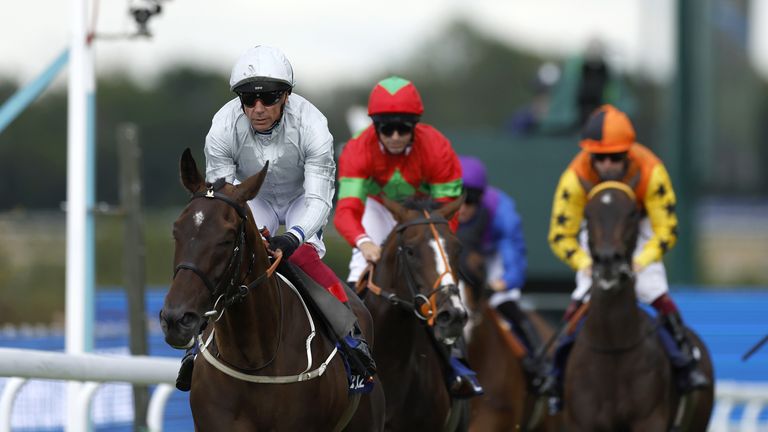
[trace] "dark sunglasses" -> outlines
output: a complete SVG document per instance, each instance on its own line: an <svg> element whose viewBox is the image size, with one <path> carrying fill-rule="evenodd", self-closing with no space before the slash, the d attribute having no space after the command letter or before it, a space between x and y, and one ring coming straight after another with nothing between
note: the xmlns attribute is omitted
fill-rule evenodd
<svg viewBox="0 0 768 432"><path fill-rule="evenodd" d="M379 133L383 135L388 137L393 135L396 130L399 135L404 135L412 133L414 128L414 125L410 123L393 122L391 123L385 123L380 125L378 129Z"/></svg>
<svg viewBox="0 0 768 432"><path fill-rule="evenodd" d="M600 162L604 161L608 159L613 162L620 162L626 159L626 153L598 153L596 154L592 154L592 158L596 161Z"/></svg>
<svg viewBox="0 0 768 432"><path fill-rule="evenodd" d="M241 93L237 93L243 105L250 108L255 106L257 100L261 100L263 105L268 106L272 106L276 104L280 99L284 92L283 90L279 90L275 91L257 93L249 92Z"/></svg>

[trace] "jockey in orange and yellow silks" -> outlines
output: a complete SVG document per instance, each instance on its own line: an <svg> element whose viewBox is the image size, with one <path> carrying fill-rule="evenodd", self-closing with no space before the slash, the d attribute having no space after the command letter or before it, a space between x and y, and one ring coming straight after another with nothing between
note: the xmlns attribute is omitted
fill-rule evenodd
<svg viewBox="0 0 768 432"><path fill-rule="evenodd" d="M661 320L674 338L682 357L675 367L680 390L684 392L710 385L709 380L698 368L696 355L686 333L678 308L668 293L669 289L662 257L676 243L678 220L675 211L675 194L668 174L662 162L651 150L635 141L635 130L627 115L610 105L603 105L590 116L583 128L580 144L582 151L576 155L561 177L554 195L548 240L552 249L557 256L576 271L576 286L564 318L569 319L581 303L587 300L592 282L592 259L589 252L584 220L584 211L589 190L602 181L618 181L629 185L634 191L639 206L644 215L640 222L638 241L633 256L633 270L635 274L635 290L639 301L652 305L658 312ZM555 379L547 390L559 397L565 355L555 357L563 364L555 365Z"/></svg>

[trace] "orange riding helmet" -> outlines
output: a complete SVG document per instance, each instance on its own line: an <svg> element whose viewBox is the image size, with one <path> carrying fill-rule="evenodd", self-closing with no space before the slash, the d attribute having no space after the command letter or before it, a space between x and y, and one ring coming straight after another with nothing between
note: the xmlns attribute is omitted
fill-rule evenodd
<svg viewBox="0 0 768 432"><path fill-rule="evenodd" d="M590 116L583 128L581 134L580 147L590 153L616 153L627 152L635 141L636 137L634 128L630 120L627 115L611 105L606 104L594 111Z"/></svg>

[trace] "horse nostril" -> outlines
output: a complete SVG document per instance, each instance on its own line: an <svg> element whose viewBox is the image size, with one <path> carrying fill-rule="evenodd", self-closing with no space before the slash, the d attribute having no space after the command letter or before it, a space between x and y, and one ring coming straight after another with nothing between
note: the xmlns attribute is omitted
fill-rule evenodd
<svg viewBox="0 0 768 432"><path fill-rule="evenodd" d="M179 321L179 325L183 327L188 327L186 328L193 327L196 323L199 317L195 314L190 312L186 312Z"/></svg>
<svg viewBox="0 0 768 432"><path fill-rule="evenodd" d="M443 311L439 312L436 318L436 324L441 325L448 325L452 320L452 315L453 315L450 310L445 310L447 311Z"/></svg>

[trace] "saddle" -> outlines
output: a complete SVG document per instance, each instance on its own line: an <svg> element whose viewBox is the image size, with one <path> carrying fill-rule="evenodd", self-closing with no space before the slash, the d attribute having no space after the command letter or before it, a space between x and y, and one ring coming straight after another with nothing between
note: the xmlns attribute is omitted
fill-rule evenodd
<svg viewBox="0 0 768 432"><path fill-rule="evenodd" d="M278 266L278 272L288 279L297 289L307 304L311 314L323 324L322 329L333 342L337 342L345 337L352 329L357 319L352 310L344 305L323 287L311 278L298 267L284 259Z"/></svg>

